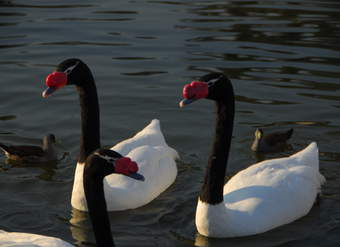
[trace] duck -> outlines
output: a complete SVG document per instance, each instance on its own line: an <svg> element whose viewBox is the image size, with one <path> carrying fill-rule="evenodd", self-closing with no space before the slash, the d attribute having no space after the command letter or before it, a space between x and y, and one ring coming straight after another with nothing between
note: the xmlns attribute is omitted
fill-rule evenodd
<svg viewBox="0 0 340 247"><path fill-rule="evenodd" d="M145 177L146 182L141 185L126 177L108 176L104 178L104 188L108 211L117 211L137 208L146 205L157 197L171 185L175 181L177 174L177 168L176 161L179 157L177 151L167 145L160 127L160 121L154 118L147 126L132 137L125 140L111 147L111 149L138 162L141 174ZM47 76L46 81L47 88L43 91L42 96L46 98L56 91L67 85L74 85L79 93L80 106L81 110L81 125L80 152L76 168L72 193L71 202L72 207L81 211L88 211L83 186L83 180L84 162L89 154L100 147L100 132L99 105L96 86L94 78L90 69L84 62L76 58L71 58L63 61L57 66L56 70Z"/></svg>
<svg viewBox="0 0 340 247"><path fill-rule="evenodd" d="M286 131L281 131L273 132L267 135L264 135L264 131L260 128L257 128L255 132L255 137L253 142L251 146L251 150L255 152L279 152L283 150L287 147L287 140L290 139L293 133L293 129L292 128Z"/></svg>
<svg viewBox="0 0 340 247"><path fill-rule="evenodd" d="M306 148L288 157L266 160L252 165L236 174L225 185L225 176L231 144L234 120L235 104L235 98L232 84L228 77L222 73L210 73L203 76L198 80L185 85L183 89L183 98L178 105L182 108L200 99L208 99L214 101L216 105L216 121L212 151L209 156L204 181L200 191L196 211L195 222L197 230L202 236L217 238L241 237L259 234L292 222L308 214L321 190L321 186L326 180L319 171L319 161L318 148L315 142L310 143Z"/></svg>
<svg viewBox="0 0 340 247"><path fill-rule="evenodd" d="M54 134L49 134L44 136L42 142L42 146L24 145L6 145L0 142L0 148L5 154L8 159L13 160L20 162L27 163L39 163L44 162L57 161L57 154L55 145L56 139Z"/></svg>
<svg viewBox="0 0 340 247"><path fill-rule="evenodd" d="M88 207L88 211L91 222L92 225L97 247L113 247L115 246L111 231L111 227L104 195L104 184L103 182L106 176L128 177L129 179L133 179L142 184L145 180L144 176L138 173L138 164L129 158L109 149L97 149L86 158L84 165L84 171L83 175L84 187ZM0 230L0 246L13 247L25 247L29 246L44 247L73 247L75 246L59 238L36 234L19 232L9 232Z"/></svg>

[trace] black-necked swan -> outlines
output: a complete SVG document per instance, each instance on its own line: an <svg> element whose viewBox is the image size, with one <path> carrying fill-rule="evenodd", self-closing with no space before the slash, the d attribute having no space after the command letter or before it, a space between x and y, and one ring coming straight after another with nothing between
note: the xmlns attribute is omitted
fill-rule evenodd
<svg viewBox="0 0 340 247"><path fill-rule="evenodd" d="M154 199L174 182L177 174L177 169L175 160L178 156L177 152L166 144L164 137L161 131L159 121L152 119L151 123L133 137L115 145L111 149L131 158L139 164L141 173L146 178L146 182L141 185L134 180L127 177L117 176L112 175L105 178L104 183L105 196L107 205L109 211L132 209L145 205ZM81 112L81 126L82 131L80 143L80 154L76 169L75 174L71 203L74 208L83 211L87 211L87 207L83 189L83 176L84 162L87 156L96 149L100 147L99 110L99 106L95 81L89 68L85 63L78 59L67 59L58 65L55 72L48 75L46 79L46 84L48 88L43 92L43 97L47 97L52 93L66 85L75 85L79 93Z"/></svg>
<svg viewBox="0 0 340 247"><path fill-rule="evenodd" d="M288 146L287 144L287 140L290 139L293 133L293 129L292 129L285 131L278 131L270 133L266 135L264 135L264 131L262 129L258 128L255 132L255 137L253 142L251 146L251 150L255 152L277 152L282 151Z"/></svg>
<svg viewBox="0 0 340 247"><path fill-rule="evenodd" d="M123 177L127 176L137 181L142 184L141 180L144 181L144 177L138 173L138 165L129 158L125 157L114 151L105 149L99 149L90 154L84 162L84 187L88 208L89 214L93 228L97 247L115 247L111 231L110 222L107 211L106 201L104 195L104 189L103 182L105 177L112 175ZM30 246L39 247L74 247L74 246L58 238L35 234L18 232L8 232L0 230L0 246L5 247L26 247Z"/></svg>
<svg viewBox="0 0 340 247"><path fill-rule="evenodd" d="M315 141L301 151L288 157L263 161L250 166L235 175L224 185L225 174L232 136L234 117L234 92L230 80L224 75L220 73L210 73L195 81L184 86L183 91L184 99L179 103L182 107L196 100L205 98L215 101L217 114L215 133L212 151L209 157L205 178L199 196L195 219L197 230L201 235L218 238L237 237L262 233L274 228L291 222L307 214L310 210L325 179L319 172L319 164L318 149Z"/></svg>
<svg viewBox="0 0 340 247"><path fill-rule="evenodd" d="M44 162L57 161L57 154L55 144L56 140L54 134L49 134L43 137L42 146L20 145L6 145L0 142L0 149L2 149L8 159L28 163L35 163Z"/></svg>

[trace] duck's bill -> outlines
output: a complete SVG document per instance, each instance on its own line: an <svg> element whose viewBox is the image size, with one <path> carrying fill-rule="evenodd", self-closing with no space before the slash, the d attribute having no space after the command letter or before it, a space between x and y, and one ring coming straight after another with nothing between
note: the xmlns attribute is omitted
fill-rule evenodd
<svg viewBox="0 0 340 247"><path fill-rule="evenodd" d="M42 97L46 98L56 91L57 89L57 87L49 87L43 91L42 96Z"/></svg>
<svg viewBox="0 0 340 247"><path fill-rule="evenodd" d="M144 181L145 180L144 176L138 173L134 173L127 175L127 176L137 180Z"/></svg>
<svg viewBox="0 0 340 247"><path fill-rule="evenodd" d="M182 100L181 100L179 104L180 108L182 108L187 105L192 103L198 99L184 99Z"/></svg>

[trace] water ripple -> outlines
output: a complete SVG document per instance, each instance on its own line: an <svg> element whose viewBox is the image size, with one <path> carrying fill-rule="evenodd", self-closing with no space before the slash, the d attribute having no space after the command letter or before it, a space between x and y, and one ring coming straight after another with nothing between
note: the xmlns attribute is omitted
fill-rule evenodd
<svg viewBox="0 0 340 247"><path fill-rule="evenodd" d="M0 1L0 60L1 82L0 127L1 141L18 144L39 143L41 134L53 131L62 143L58 148L70 154L53 166L28 166L10 163L0 155L0 229L41 233L59 237L79 246L94 245L93 234L87 214L78 214L72 211L69 201L72 189L74 171L79 149L79 101L73 87L65 87L48 100L40 98L46 75L52 72L60 61L69 57L79 57L89 65L97 82L101 111L102 144L108 146L127 138L147 124L151 118L159 118L168 144L180 152L179 172L175 183L150 204L138 209L110 214L112 231L118 246L256 246L339 246L339 226L340 178L339 174L340 80L340 33L339 0L302 0L280 1L232 0L228 1L198 0L92 1L73 0L69 2L24 0ZM319 206L312 209L311 213L295 222L258 236L233 239L212 239L199 236L195 227L195 211L198 193L203 182L211 139L213 118L211 102L203 100L184 111L178 111L178 102L181 97L183 84L198 78L208 72L222 72L227 74L233 83L236 97L236 110L235 125L228 169L228 177L260 159L250 151L254 130L259 127L274 130L294 128L290 151L270 155L263 158L281 157L298 151L312 141L317 141L320 151L320 168L327 179Z"/></svg>
<svg viewBox="0 0 340 247"><path fill-rule="evenodd" d="M55 45L78 46L83 46L81 45L90 46L129 46L129 44L125 43L108 43L94 42L76 41L61 41L59 42L52 42L40 43L39 45L47 46L51 45Z"/></svg>

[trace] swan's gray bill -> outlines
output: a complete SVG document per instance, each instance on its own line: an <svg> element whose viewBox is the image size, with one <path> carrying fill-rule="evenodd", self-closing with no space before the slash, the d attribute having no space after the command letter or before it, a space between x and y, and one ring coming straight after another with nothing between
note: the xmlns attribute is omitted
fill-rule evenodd
<svg viewBox="0 0 340 247"><path fill-rule="evenodd" d="M42 97L46 98L51 95L51 94L57 90L57 87L49 87L43 91L42 96Z"/></svg>
<svg viewBox="0 0 340 247"><path fill-rule="evenodd" d="M179 104L180 108L182 108L186 105L190 104L198 99L184 99L182 100L181 100Z"/></svg>
<svg viewBox="0 0 340 247"><path fill-rule="evenodd" d="M127 176L137 180L144 181L145 181L145 180L144 176L139 173L133 173L131 174L125 176Z"/></svg>

